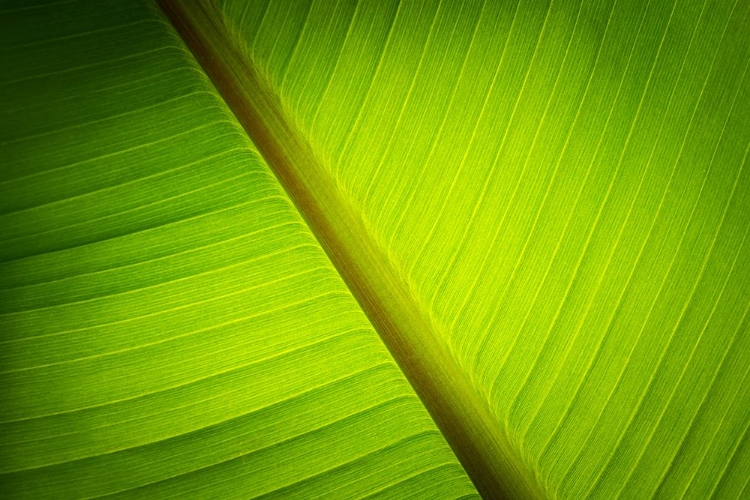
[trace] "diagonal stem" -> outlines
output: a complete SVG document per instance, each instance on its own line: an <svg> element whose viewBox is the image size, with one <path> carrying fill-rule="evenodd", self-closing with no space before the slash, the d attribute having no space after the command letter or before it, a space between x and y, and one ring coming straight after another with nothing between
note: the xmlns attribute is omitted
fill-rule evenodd
<svg viewBox="0 0 750 500"><path fill-rule="evenodd" d="M504 429L494 419L483 397L478 393L445 346L435 335L432 323L369 233L360 217L338 190L333 180L321 165L304 136L288 117L278 97L231 38L220 13L212 4L198 0L158 0L159 4L206 72L289 195L423 402L477 488L485 498L539 499L548 497L533 472L520 457Z"/></svg>

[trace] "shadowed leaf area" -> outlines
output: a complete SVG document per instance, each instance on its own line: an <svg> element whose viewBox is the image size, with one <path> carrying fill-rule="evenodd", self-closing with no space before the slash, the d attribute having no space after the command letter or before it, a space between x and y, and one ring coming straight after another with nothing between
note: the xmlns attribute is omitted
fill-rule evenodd
<svg viewBox="0 0 750 500"><path fill-rule="evenodd" d="M11 498L348 498L739 499L750 496L750 166L750 2L739 0L422 1L414 0L137 0L0 0L0 496Z"/></svg>

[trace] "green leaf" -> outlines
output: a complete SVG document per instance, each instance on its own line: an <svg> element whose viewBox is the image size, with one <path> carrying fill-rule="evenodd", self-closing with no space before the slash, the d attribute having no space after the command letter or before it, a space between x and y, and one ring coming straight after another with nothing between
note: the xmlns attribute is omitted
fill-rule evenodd
<svg viewBox="0 0 750 500"><path fill-rule="evenodd" d="M162 0L160 4L189 50L155 7L110 0L104 3L8 4L3 9L0 216L0 279L2 486L16 496L91 496L119 492L142 495L357 497L380 491L385 497L456 497L473 492L457 458L483 496L570 498L743 498L750 493L747 471L750 466L750 259L746 240L750 222L750 84L750 3L738 0L591 0L530 2Z"/></svg>

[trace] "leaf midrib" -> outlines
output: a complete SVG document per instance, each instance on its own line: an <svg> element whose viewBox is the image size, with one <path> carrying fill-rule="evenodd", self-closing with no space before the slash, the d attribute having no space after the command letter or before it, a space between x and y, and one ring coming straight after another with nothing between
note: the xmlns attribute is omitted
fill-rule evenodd
<svg viewBox="0 0 750 500"><path fill-rule="evenodd" d="M504 429L499 426L486 403L435 332L437 327L391 264L359 216L323 167L304 136L289 117L279 99L250 59L236 45L217 10L196 0L158 0L159 4L208 75L224 100L260 151L269 166L279 180L425 405L478 489L485 498L545 498L549 496L521 456Z"/></svg>

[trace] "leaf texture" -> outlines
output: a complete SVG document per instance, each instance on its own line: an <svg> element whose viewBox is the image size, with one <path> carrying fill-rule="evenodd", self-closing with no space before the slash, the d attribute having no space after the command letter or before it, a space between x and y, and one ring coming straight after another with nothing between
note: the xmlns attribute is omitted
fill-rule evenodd
<svg viewBox="0 0 750 500"><path fill-rule="evenodd" d="M265 495L295 498L416 497L453 498L477 496L470 480L348 290L255 148L165 18L150 2L76 0L57 2L4 2L0 7L0 229L0 486L4 496L16 498L146 497L256 497Z"/></svg>
<svg viewBox="0 0 750 500"><path fill-rule="evenodd" d="M388 257L394 273L409 283L417 305L432 318L442 343L492 410L496 426L509 435L519 456L552 498L740 498L748 493L748 423L750 419L748 310L750 303L749 201L750 93L747 70L750 53L750 3L735 0L490 2L306 2L302 5L272 0L254 3L219 0L219 5L231 32L278 95L287 112L313 148L319 162L364 221L371 237Z"/></svg>

